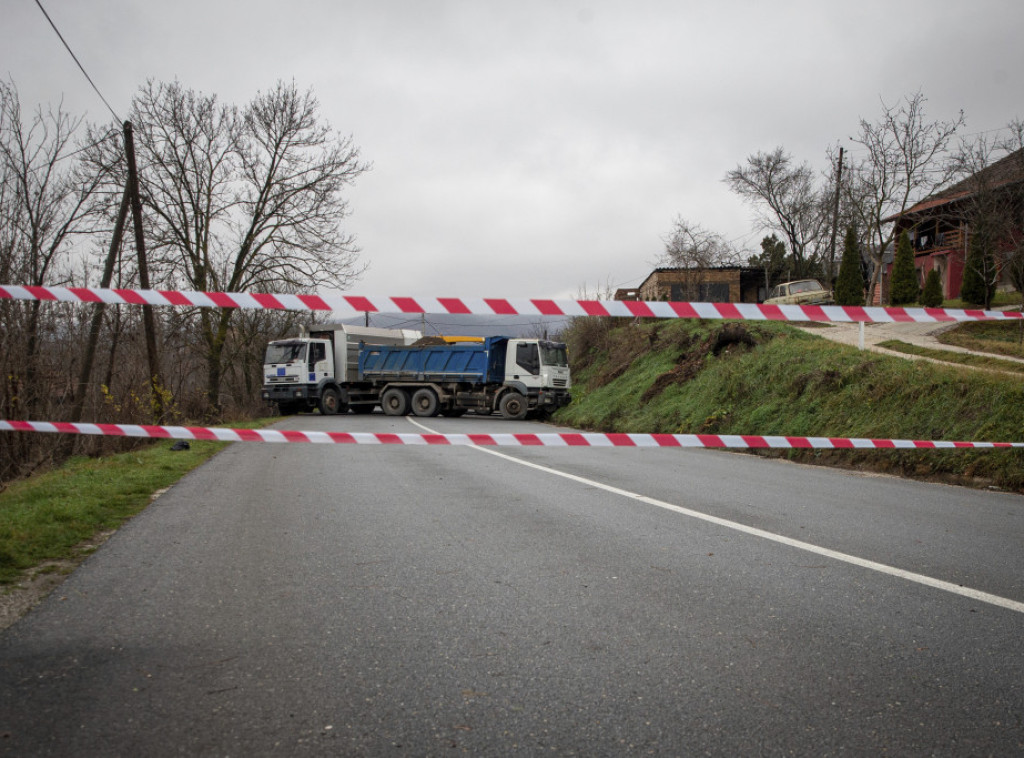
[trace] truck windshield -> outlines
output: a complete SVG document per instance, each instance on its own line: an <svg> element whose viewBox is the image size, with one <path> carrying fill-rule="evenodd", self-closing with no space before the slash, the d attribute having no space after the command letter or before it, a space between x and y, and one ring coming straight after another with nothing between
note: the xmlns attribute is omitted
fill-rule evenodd
<svg viewBox="0 0 1024 758"><path fill-rule="evenodd" d="M304 361L307 343L296 341L289 341L287 342L278 342L270 343L267 348L264 363L267 364L282 364L299 362Z"/></svg>
<svg viewBox="0 0 1024 758"><path fill-rule="evenodd" d="M557 343L541 342L540 345L541 361L543 365L566 367L568 366L567 354L565 345Z"/></svg>

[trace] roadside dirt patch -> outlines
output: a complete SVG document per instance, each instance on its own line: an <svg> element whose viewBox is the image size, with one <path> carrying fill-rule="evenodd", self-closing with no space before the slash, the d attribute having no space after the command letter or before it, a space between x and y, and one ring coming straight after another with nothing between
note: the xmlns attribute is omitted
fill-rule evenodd
<svg viewBox="0 0 1024 758"><path fill-rule="evenodd" d="M692 379L703 369L705 354L693 354L681 356L680 361L674 369L658 376L652 384L641 396L641 402L645 403L659 395L669 387L675 384L680 384Z"/></svg>

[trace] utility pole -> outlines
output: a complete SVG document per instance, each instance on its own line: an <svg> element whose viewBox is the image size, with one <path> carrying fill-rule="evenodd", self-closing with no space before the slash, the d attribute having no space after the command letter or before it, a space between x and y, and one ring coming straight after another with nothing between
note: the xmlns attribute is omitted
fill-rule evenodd
<svg viewBox="0 0 1024 758"><path fill-rule="evenodd" d="M833 214L833 220L831 233L829 277L831 278L835 269L835 254L837 230L840 201L841 182L843 163L844 149L841 145L839 153Z"/></svg>
<svg viewBox="0 0 1024 758"><path fill-rule="evenodd" d="M125 121L123 125L126 155L128 166L128 186L131 198L130 203L132 214L138 261L140 288L144 290L150 289L142 222L142 208L140 195L131 121ZM148 358L153 413L156 424L163 424L165 412L161 390L159 359L157 351L154 316L151 305L143 305L143 319Z"/></svg>

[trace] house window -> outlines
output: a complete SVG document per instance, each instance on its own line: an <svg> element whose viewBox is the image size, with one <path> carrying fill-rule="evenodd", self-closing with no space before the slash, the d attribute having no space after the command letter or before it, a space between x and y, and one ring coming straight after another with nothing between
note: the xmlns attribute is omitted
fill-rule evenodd
<svg viewBox="0 0 1024 758"><path fill-rule="evenodd" d="M726 303L730 301L730 289L728 283L702 283L699 288L699 300L702 302L713 302Z"/></svg>
<svg viewBox="0 0 1024 758"><path fill-rule="evenodd" d="M695 283L685 284L671 284L671 300L676 301L687 301L694 300L700 302L730 302L730 288L728 283L714 282Z"/></svg>
<svg viewBox="0 0 1024 758"><path fill-rule="evenodd" d="M670 286L670 300L679 302L688 301L695 299L692 293L692 286L685 284L679 284L677 283Z"/></svg>

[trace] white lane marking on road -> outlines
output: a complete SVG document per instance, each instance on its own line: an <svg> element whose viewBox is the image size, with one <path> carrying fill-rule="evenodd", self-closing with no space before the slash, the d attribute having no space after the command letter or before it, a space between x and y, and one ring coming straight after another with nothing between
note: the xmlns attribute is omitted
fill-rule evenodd
<svg viewBox="0 0 1024 758"><path fill-rule="evenodd" d="M967 587L833 550L697 511L528 461L481 446L473 446L468 449L491 455L646 504L718 525L723 527L853 565L1017 612L1024 613L1024 603ZM408 417L407 421L433 434L439 433Z"/></svg>

